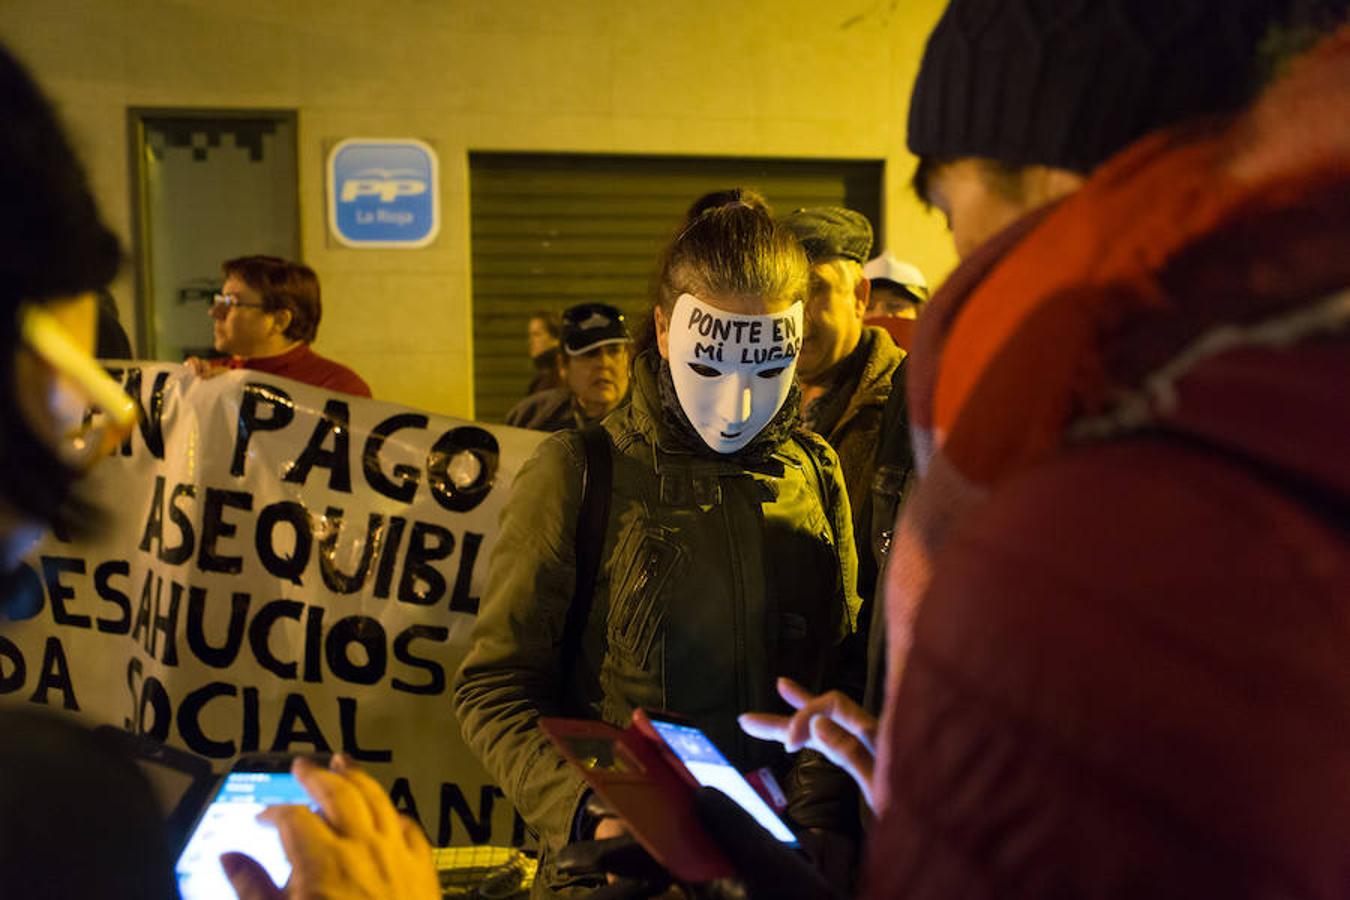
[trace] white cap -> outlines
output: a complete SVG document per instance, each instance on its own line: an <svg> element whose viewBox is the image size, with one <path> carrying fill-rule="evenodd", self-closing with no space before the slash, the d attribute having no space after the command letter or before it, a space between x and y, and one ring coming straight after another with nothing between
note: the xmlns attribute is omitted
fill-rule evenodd
<svg viewBox="0 0 1350 900"><path fill-rule="evenodd" d="M887 280L902 286L920 288L926 296L929 289L925 278L916 266L899 260L889 251L885 252L868 262L863 268L863 274L870 280Z"/></svg>

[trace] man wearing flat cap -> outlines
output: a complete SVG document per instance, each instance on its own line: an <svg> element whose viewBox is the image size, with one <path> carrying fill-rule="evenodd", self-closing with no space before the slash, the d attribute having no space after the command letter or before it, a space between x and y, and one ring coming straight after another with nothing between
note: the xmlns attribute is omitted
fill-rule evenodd
<svg viewBox="0 0 1350 900"><path fill-rule="evenodd" d="M803 418L807 427L824 437L839 455L852 509L859 560L859 593L865 603L871 598L877 572L869 539L871 532L870 497L882 414L892 390L892 378L905 355L884 330L862 324L870 299L870 283L863 273L863 264L869 259L874 238L868 218L855 211L838 207L816 207L797 210L784 220L806 251L811 266L810 285L804 320L804 332L797 372L801 385Z"/></svg>
<svg viewBox="0 0 1350 900"><path fill-rule="evenodd" d="M631 339L621 310L607 304L586 303L567 308L562 316L560 367L563 383L560 387L531 394L512 409L506 417L506 425L552 432L584 427L598 421L620 406L628 398Z"/></svg>

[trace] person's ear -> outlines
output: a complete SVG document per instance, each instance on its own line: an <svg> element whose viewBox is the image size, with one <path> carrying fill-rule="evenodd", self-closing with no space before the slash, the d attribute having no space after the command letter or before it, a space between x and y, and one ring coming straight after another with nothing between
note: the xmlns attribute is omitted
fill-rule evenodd
<svg viewBox="0 0 1350 900"><path fill-rule="evenodd" d="M284 335L293 321L293 314L291 310L283 307L271 313L273 320L273 326L275 333Z"/></svg>
<svg viewBox="0 0 1350 900"><path fill-rule="evenodd" d="M870 280L866 277L860 275L854 287L855 303L855 314L860 320L865 318L870 303L871 291Z"/></svg>
<svg viewBox="0 0 1350 900"><path fill-rule="evenodd" d="M670 319L658 303L653 309L653 313L658 351L663 359L669 360L669 345Z"/></svg>
<svg viewBox="0 0 1350 900"><path fill-rule="evenodd" d="M1036 208L1058 200L1080 189L1087 180L1084 175L1067 169L1039 165L1027 167L1021 171L1022 192L1031 206Z"/></svg>

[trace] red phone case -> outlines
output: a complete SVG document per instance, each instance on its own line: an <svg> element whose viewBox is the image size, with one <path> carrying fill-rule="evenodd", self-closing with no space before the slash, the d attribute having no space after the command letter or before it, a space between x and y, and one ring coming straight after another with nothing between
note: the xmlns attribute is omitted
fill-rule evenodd
<svg viewBox="0 0 1350 900"><path fill-rule="evenodd" d="M630 831L648 852L681 880L691 883L702 883L735 875L734 869L703 828L693 809L694 782L682 764L672 765L661 745L637 729L621 730L601 721L544 717L539 726L571 764L575 766L600 798L627 823ZM580 741L598 741L612 749L617 765L600 768L594 759L581 758L575 749Z"/></svg>

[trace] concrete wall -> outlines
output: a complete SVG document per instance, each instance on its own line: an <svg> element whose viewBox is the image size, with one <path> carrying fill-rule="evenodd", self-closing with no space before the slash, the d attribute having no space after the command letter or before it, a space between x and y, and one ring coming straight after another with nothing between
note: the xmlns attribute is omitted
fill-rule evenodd
<svg viewBox="0 0 1350 900"><path fill-rule="evenodd" d="M323 279L326 316L317 349L355 367L380 397L452 415L472 415L467 154L473 150L886 159L886 224L892 249L938 281L955 260L938 218L924 213L906 192L913 161L903 149L907 98L926 35L944 4L941 0L252 0L0 0L0 38L26 60L62 110L111 225L129 239L131 219L126 111L129 106L292 108L299 111L301 236L304 256ZM327 239L323 194L324 145L352 137L420 137L436 145L441 161L443 227L435 244L419 251L349 250ZM113 287L126 321L135 321L133 281L129 272Z"/></svg>

